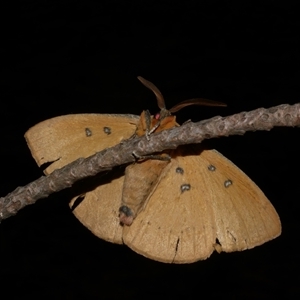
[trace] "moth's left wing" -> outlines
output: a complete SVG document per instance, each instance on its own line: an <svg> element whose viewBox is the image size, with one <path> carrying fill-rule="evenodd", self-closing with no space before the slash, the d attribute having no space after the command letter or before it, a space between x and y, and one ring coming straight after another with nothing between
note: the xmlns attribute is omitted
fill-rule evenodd
<svg viewBox="0 0 300 300"><path fill-rule="evenodd" d="M47 163L51 163L45 170L45 174L50 174L54 170L60 168L81 157L85 158L96 153L106 148L111 147L132 136L135 132L139 120L139 116L132 115L110 114L72 114L57 117L41 122L29 129L25 134L25 138L33 156L39 166Z"/></svg>

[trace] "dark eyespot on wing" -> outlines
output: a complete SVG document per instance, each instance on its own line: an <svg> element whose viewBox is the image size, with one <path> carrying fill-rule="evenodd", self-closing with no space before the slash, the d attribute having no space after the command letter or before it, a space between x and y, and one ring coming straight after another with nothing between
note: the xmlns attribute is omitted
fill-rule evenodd
<svg viewBox="0 0 300 300"><path fill-rule="evenodd" d="M208 170L211 171L215 171L216 169L216 167L215 166L211 164L211 165L208 166Z"/></svg>
<svg viewBox="0 0 300 300"><path fill-rule="evenodd" d="M180 188L182 193L191 189L191 188L190 184L182 184Z"/></svg>
<svg viewBox="0 0 300 300"><path fill-rule="evenodd" d="M176 168L176 173L183 174L184 172L183 168L179 167Z"/></svg>
<svg viewBox="0 0 300 300"><path fill-rule="evenodd" d="M103 127L104 134L105 133L108 135L112 134L111 133L111 128L109 127Z"/></svg>
<svg viewBox="0 0 300 300"><path fill-rule="evenodd" d="M92 136L92 132L90 128L85 128L85 133L87 137L88 137Z"/></svg>
<svg viewBox="0 0 300 300"><path fill-rule="evenodd" d="M233 184L232 180L229 179L225 181L224 184L225 188L227 188L231 185Z"/></svg>

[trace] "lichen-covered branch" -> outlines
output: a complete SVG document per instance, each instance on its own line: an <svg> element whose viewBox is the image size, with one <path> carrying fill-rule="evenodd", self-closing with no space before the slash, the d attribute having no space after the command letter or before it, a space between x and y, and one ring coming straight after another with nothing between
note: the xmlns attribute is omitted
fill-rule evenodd
<svg viewBox="0 0 300 300"><path fill-rule="evenodd" d="M189 122L181 126L152 135L148 141L145 137L127 140L111 148L102 151L85 159L81 158L66 166L60 169L56 170L48 176L43 176L23 187L19 187L5 197L0 198L0 221L9 217L15 214L21 209L27 205L35 203L38 200L46 197L53 193L72 186L75 182L86 177L92 176L104 171L109 170L116 166L127 163L134 162L135 158L133 153L138 156L143 156L162 151L166 149L172 149L184 144L199 143L206 139L232 135L241 135L248 131L265 130L269 130L276 126L300 126L300 104L291 105L285 104L267 109L261 108L248 112L244 112L226 117L222 117L218 116L210 119L195 123Z"/></svg>

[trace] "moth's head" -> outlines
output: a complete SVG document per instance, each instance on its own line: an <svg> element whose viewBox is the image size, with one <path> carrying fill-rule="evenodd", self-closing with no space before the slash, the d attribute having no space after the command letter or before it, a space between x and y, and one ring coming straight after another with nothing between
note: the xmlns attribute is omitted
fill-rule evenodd
<svg viewBox="0 0 300 300"><path fill-rule="evenodd" d="M152 132L157 132L177 126L180 126L176 122L176 117L171 114L174 113L187 106L194 105L217 106L227 106L224 103L206 99L202 98L196 98L183 101L177 104L170 109L166 109L165 101L163 95L155 85L149 81L140 76L136 77L141 81L141 83L151 90L155 95L157 99L157 103L159 108L160 108L160 112L151 117L150 114L147 115L148 112L143 112L141 116L140 125L137 131L137 135L141 136L141 135L145 134L146 130L150 130Z"/></svg>

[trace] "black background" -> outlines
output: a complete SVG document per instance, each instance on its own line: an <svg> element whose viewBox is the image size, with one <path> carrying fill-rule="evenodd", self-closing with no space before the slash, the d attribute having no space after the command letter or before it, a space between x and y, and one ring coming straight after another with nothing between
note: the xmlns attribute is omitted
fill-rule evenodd
<svg viewBox="0 0 300 300"><path fill-rule="evenodd" d="M26 184L42 175L31 156L23 136L26 130L38 122L59 115L74 113L126 113L139 114L145 108L157 112L155 97L135 78L140 75L154 83L162 92L169 107L183 100L194 97L203 97L228 103L228 108L189 107L176 114L180 123L188 119L195 121L220 114L224 116L246 110L297 102L299 93L299 18L295 6L274 1L252 4L246 1L89 1L32 1L13 1L2 10L6 17L1 39L1 109L0 114L1 154L1 172L0 195L4 196L19 186ZM0 229L1 273L0 278L2 294L9 295L10 299L23 297L61 299L149 299L157 296L193 298L213 297L244 298L270 298L275 296L289 298L299 295L299 253L297 237L300 227L298 212L300 188L298 184L299 157L298 128L276 128L269 132L248 133L243 136L224 138L214 141L217 149L236 164L258 184L273 204L281 217L283 232L280 237L253 250L229 254L214 254L207 260L188 265L172 265L155 262L138 255L126 247L107 243L95 237L77 221L68 209L68 191L63 191L24 209L15 216L2 222Z"/></svg>

